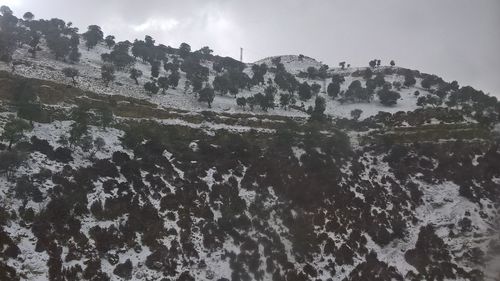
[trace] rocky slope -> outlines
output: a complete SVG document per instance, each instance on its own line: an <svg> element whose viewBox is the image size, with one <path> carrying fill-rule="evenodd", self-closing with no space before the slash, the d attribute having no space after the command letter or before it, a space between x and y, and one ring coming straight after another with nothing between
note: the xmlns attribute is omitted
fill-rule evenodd
<svg viewBox="0 0 500 281"><path fill-rule="evenodd" d="M298 101L287 108L261 109L238 106L231 95L216 95L212 108L200 103L191 89L169 89L165 94L147 95L142 85L149 80L149 65L138 60L133 65L145 73L137 86L126 72L117 72L115 81L107 88L100 79L101 54L110 51L102 44L89 51L81 44L81 61L75 65L56 60L45 46L33 59L24 45L14 53L15 71L6 62L0 64L0 127L4 137L14 117L23 117L21 96L33 92L41 109L29 129L23 130L9 150L9 139L4 138L0 159L0 280L412 280L498 280L500 241L498 222L500 174L500 152L498 142L498 106L497 100L469 87L461 87L418 72L396 67L329 68L325 79L308 76L309 67L322 68L320 63L304 56L282 56L279 63L300 82L317 83L322 87L318 95L326 98L325 116L319 120L310 117L307 108L314 105L314 99ZM365 87L378 74L402 96L394 106L382 105L376 96L365 102L342 100L342 95L333 98L326 94L326 82L342 75L341 91L346 92L355 80ZM268 71L262 83L240 90L236 97L249 97L275 84L276 72ZM69 65L80 71L76 87L60 71ZM268 58L245 67L242 71L252 77L252 66L264 64L278 68L276 58ZM209 83L221 74L213 69L214 60L208 59L201 63L210 69ZM71 140L72 132L84 123L86 130L78 141ZM416 103L422 95L439 99L440 103ZM350 117L353 109L362 109L361 116ZM409 71L416 82L405 85ZM423 80L430 77L437 81L428 87ZM103 111L113 112L111 120L105 120ZM180 86L187 80L186 73L181 71ZM279 103L279 91L275 96L275 104Z"/></svg>

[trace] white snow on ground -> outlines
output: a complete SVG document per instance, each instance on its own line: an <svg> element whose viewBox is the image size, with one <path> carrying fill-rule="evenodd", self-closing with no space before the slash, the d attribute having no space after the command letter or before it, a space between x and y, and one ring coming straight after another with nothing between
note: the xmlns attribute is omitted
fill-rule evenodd
<svg viewBox="0 0 500 281"><path fill-rule="evenodd" d="M98 45L95 49L88 51L84 47L80 48L82 55L81 63L75 65L53 60L46 48L38 54L38 59L32 59L27 53L27 49L18 49L14 58L29 61L31 66L17 65L16 73L24 76L50 80L70 84L70 80L62 75L61 69L68 66L77 68L81 75L78 79L79 87L105 95L114 94L144 99L167 108L184 109L192 112L210 110L218 112L280 115L295 117L308 117L306 113L295 110L273 109L266 113L259 109L251 110L237 107L233 96L216 96L211 109L197 101L195 96L189 92L185 93L183 87L185 80L183 73L177 89L169 89L165 95L148 96L142 86L138 86L123 72L116 72L117 79L109 87L105 87L100 79L101 54L110 51L102 45ZM416 215L420 222L417 226L411 226L404 240L396 240L384 247L379 246L367 235L367 247L376 251L379 259L395 266L403 275L414 268L405 262L404 253L409 249L413 248L418 236L418 226L432 224L436 226L436 232L454 250L460 250L470 245L462 243L464 239L447 239L447 224L457 224L464 216L464 211L470 211L472 224L477 232L488 233L492 227L479 216L477 205L458 195L458 185L448 182L431 186L413 178L423 188L425 204L417 208ZM418 87L402 88L400 92L401 98L396 106L390 107L381 105L376 98L370 103L343 104L326 96L324 87L329 81L313 81L323 86L320 95L327 100L326 114L332 116L350 118L350 112L355 109L362 109L361 119L376 115L379 111L392 112L416 110L417 97L413 94L417 89L423 96L428 92ZM38 254L34 249L36 239L30 230L14 223L6 228L7 233L18 240L22 258L18 260L10 260L9 264L27 274L27 280L45 280L48 256L43 252ZM167 125L183 126L204 130L208 135L220 130L227 130L235 132L245 132L252 130L271 134L275 132L271 129L246 126L219 124L211 122L193 123L181 119L172 118L154 121ZM34 136L48 141L54 148L61 146L58 142L60 135L67 135L73 121L56 121L49 124L35 123L33 131L27 134L27 138ZM94 139L100 137L104 139L106 144L103 150L96 152L95 157L101 159L110 157L114 151L126 151L121 145L119 138L123 135L122 131L111 128L104 130L91 125L90 130ZM150 271L141 263L152 252L143 245L143 252L137 253L132 250L119 253L120 263L130 258L134 266L134 278L139 278L137 274L155 279L160 277L157 272ZM18 175L37 173L41 167L57 172L63 168L63 164L50 160L43 154L35 152L29 156L28 163L17 171ZM215 279L222 277L229 277L232 271L227 260L221 260L222 251L209 254L200 250L200 255L206 262L209 269L219 269L213 273ZM296 56L282 56L281 61L289 72L297 74L311 66L319 68L322 63L307 57L300 59ZM90 228L98 225L102 227L117 226L127 218L122 217L112 221L97 221L91 216L87 216L82 222L82 232L88 235ZM291 242L286 239L287 230L278 216L272 216L268 222L275 231L283 236L283 242L288 253L292 252ZM89 153L77 148L73 151L74 160L69 164L75 167L90 165ZM351 68L344 70L334 68L330 72L347 74L340 90L345 90L355 79L364 82L362 78L350 76L350 72L364 68ZM96 199L104 200L108 195L103 192L102 183L94 183L97 189L88 195L90 205ZM139 79L141 85L149 80L150 66L138 60L135 66L145 74ZM256 200L256 192L239 188L239 194L248 204ZM2 196L0 203L17 210L21 203L9 196ZM13 185L0 176L0 194L5 195L12 192ZM251 90L240 91L239 96L247 97L264 91L264 86L256 86ZM207 169L207 176L202 178L211 189L214 182L215 168ZM164 156L170 160L175 170L182 179L185 173L177 167L172 153L165 151ZM223 248L229 252L239 253L239 247L227 240ZM207 270L202 268L194 268L193 272L199 279L207 279ZM292 147L293 154L301 165L301 156L306 153L303 148ZM389 174L388 167L381 160L376 168L381 175ZM386 75L385 80L390 83L404 79L399 75ZM111 272L115 268L104 258L102 264L105 272ZM468 237L471 243L479 244L486 251L487 244L474 237ZM165 220L165 227L181 231L175 222ZM345 273L338 272L337 277L345 277L354 266L344 266ZM198 148L197 141L193 140L188 146L195 152ZM43 209L43 204L32 204L28 206L36 210ZM53 188L53 183L47 182L43 187L43 191ZM10 66L0 62L0 69L10 71ZM272 66L270 57L255 63L265 63ZM303 103L305 108L314 105L314 99ZM276 202L265 202L264 206L270 208ZM213 211L216 219L221 217L220 211ZM195 243L200 243L201 237L197 237L195 233ZM251 77L250 64L245 71ZM259 121L280 122L259 118ZM344 167L343 172L349 173L349 167ZM494 215L492 210L486 210L490 216ZM153 205L158 206L159 202L151 200ZM270 194L274 194L272 187L268 187ZM480 202L485 206L494 202ZM500 133L500 124L494 128ZM215 74L211 70L210 82ZM119 280L115 275L110 274L114 280ZM273 77L268 72L265 79ZM362 194L357 192L357 196L363 199ZM172 242L165 238L165 244ZM301 83L306 79L298 78ZM239 185L242 177L238 177ZM226 180L229 175L223 175Z"/></svg>
<svg viewBox="0 0 500 281"><path fill-rule="evenodd" d="M254 63L259 65L264 63L269 66L273 66L272 59L279 57L282 59L280 61L284 66L287 71L293 74L298 74L302 71L306 71L308 67L314 67L318 69L322 66L322 63L312 58L305 56L301 59L298 55L284 55L282 56L276 56L265 58ZM251 75L251 71L247 74Z"/></svg>
<svg viewBox="0 0 500 281"><path fill-rule="evenodd" d="M293 149L292 150L295 157L299 163L301 166L302 164L302 163L301 159L302 155L306 154L306 151L303 149L295 146L291 148Z"/></svg>
<svg viewBox="0 0 500 281"><path fill-rule="evenodd" d="M262 115L276 115L296 117L308 117L305 112L293 109L286 110L279 107L279 93L275 97L276 108L265 112L256 107L251 112L248 107L244 108L238 107L234 97L229 95L224 96L216 95L211 109L206 104L198 102L196 96L189 90L185 92L184 87L186 80L183 71L177 89L167 89L166 94L158 94L151 96L147 94L142 85L150 79L150 65L141 60L137 60L134 67L142 71L144 75L139 78L139 86L130 78L128 72L120 71L115 72L116 81L106 88L101 79L100 68L102 64L101 55L111 51L101 43L89 51L82 43L80 50L82 56L78 65L54 60L48 49L42 42L43 50L37 53L37 58L33 59L27 51L27 47L16 50L13 58L17 60L28 62L29 66L23 64L16 66L15 73L23 76L60 82L71 85L71 79L64 77L61 70L66 67L72 67L78 69L80 75L77 79L78 87L87 90L106 95L122 95L147 100L162 107L176 109L182 109L192 111L204 111L209 110L218 112L239 113L248 113ZM354 109L360 109L364 112L360 115L362 119L376 114L380 111L391 112L416 110L416 98L413 94L418 89L423 95L427 92L416 86L407 89L403 88L400 92L402 96L397 105L389 107L381 105L376 99L370 103L342 104L326 95L326 87L330 80L309 80L297 77L298 82L308 81L309 84L316 83L322 86L320 94L327 100L326 114L335 117L345 117L350 118L350 112ZM296 56L281 56L281 61L289 72L296 74L306 71L308 67L320 67L321 63L309 57L305 57L301 60ZM339 73L345 76L345 81L341 86L341 90L346 90L352 81L360 79L364 86L364 79L360 77L351 77L350 73L364 68L351 68L346 69L330 68L329 73ZM238 96L243 97L249 97L259 92L263 93L265 87L258 85L249 90L241 90ZM385 78L387 82L402 81L403 77L396 75L386 75ZM310 106L314 106L314 97L306 102L297 101L296 106L304 105L304 110ZM0 61L0 70L10 71L12 67ZM272 66L271 58L267 58L255 63L265 63L269 66ZM251 64L248 64L244 72L252 77ZM210 67L210 74L209 81L213 81L216 74ZM273 78L274 74L268 72L264 79ZM165 70L160 67L160 76L165 75ZM208 67L212 63L206 63ZM418 80L416 85L420 84Z"/></svg>
<svg viewBox="0 0 500 281"><path fill-rule="evenodd" d="M210 122L193 123L183 120L175 118L169 118L165 119L155 119L155 121L161 124L166 125L170 125L187 127L195 129L201 129L208 135L214 135L214 131L223 130L234 132L247 132L251 130L263 133L273 133L276 131L273 129L261 128L255 127L235 125L221 124ZM149 120L151 119L139 118L118 118L124 120L124 119L131 120Z"/></svg>

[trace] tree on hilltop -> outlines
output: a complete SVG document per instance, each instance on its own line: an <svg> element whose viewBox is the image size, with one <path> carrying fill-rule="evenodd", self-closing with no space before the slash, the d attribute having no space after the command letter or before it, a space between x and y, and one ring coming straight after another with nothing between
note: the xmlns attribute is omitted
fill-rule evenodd
<svg viewBox="0 0 500 281"><path fill-rule="evenodd" d="M99 42L103 41L104 34L103 33L100 26L94 25L90 25L88 28L87 32L83 33L83 37L86 41L86 45L88 50L89 50L95 47Z"/></svg>
<svg viewBox="0 0 500 281"><path fill-rule="evenodd" d="M108 35L104 40L106 45L108 48L112 48L116 43L115 40L115 36L111 35Z"/></svg>

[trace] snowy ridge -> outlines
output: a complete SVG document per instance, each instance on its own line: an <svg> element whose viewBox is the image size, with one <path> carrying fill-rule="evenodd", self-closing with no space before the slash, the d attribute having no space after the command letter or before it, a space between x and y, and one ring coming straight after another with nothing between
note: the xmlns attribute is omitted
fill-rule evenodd
<svg viewBox="0 0 500 281"><path fill-rule="evenodd" d="M115 80L107 88L101 80L101 55L111 50L101 44L90 50L80 43L81 61L76 64L55 60L42 39L41 49L33 59L25 46L16 50L13 58L17 63L12 75L11 65L0 62L4 87L0 87L0 172L0 280L171 280L258 281L403 280L499 280L500 241L498 221L500 186L499 106L481 96L467 96L469 92L444 81L424 88L427 75L393 66L329 68L325 80L307 74L309 67L320 68L322 63L305 56L279 56L284 68L300 83L319 84L317 96L325 98L325 118L312 119L316 97L295 101L289 108L279 106L281 89L274 94L275 107L268 110L238 106L235 98L253 97L275 83L276 69L263 75L264 82L240 89L236 96L216 94L212 107L198 101L198 94L184 86L188 76L182 70L178 88L150 96L142 85L151 80L149 64L137 59L132 66L144 72L137 86L126 71L117 71ZM45 98L58 94L62 100L47 102L37 96L43 114L26 123L26 128L12 136L9 126L24 114L21 103L10 93L26 83L32 86L31 92L45 91ZM382 74L385 83L401 96L395 105L384 105L376 94L366 102L344 100L343 95L356 80L365 90L373 80L364 76ZM269 69L276 68L274 56L245 66L243 72L252 78L254 65L266 64ZM330 81L343 77L338 97L328 96L326 88ZM79 70L76 88L61 72L66 66ZM201 64L209 69L209 83L222 74L213 69L214 61L202 60ZM441 99L441 104L416 105L421 96ZM404 86L409 72L416 73L414 83ZM113 114L106 124L102 107ZM352 115L355 109L362 109L359 118ZM167 54L169 60L181 58L176 54ZM79 137L75 129L85 129ZM168 73L161 67L160 77Z"/></svg>
<svg viewBox="0 0 500 281"><path fill-rule="evenodd" d="M134 67L143 72L143 76L138 79L140 85L136 85L127 72L116 71L116 81L106 88L101 80L100 68L102 64L101 55L112 51L101 43L94 48L89 50L81 43L79 50L82 54L79 64L67 63L53 59L46 46L42 45L42 51L39 52L34 60L28 52L28 47L17 49L14 55L14 59L24 63L17 65L14 73L27 77L50 80L71 85L71 79L65 77L61 71L64 67L72 67L77 69L80 74L77 80L79 88L100 94L109 95L118 95L147 100L162 107L192 111L212 110L218 112L267 114L274 115L307 117L305 112L292 109L284 110L278 106L266 112L256 108L254 111L236 106L235 97L216 95L211 109L205 104L198 102L196 97L190 90L186 91L183 86L187 80L183 72L177 89L168 89L166 95L160 94L149 96L142 85L150 80L149 76L151 65L140 60L135 61ZM400 111L412 111L418 108L416 104L418 98L412 94L417 90L423 95L429 94L428 90L418 87L420 79L417 79L416 85L412 87L404 87L400 92L401 98L395 106L383 106L376 100L369 103L342 103L337 100L333 100L326 95L326 87L329 82L325 80L313 80L297 78L299 82L317 83L322 87L319 96L323 96L327 101L325 114L333 117L350 118L350 112L355 109L362 109L362 119L375 115L380 111L394 113ZM288 55L280 57L286 69L292 74L297 75L301 72L306 72L309 67L319 68L323 64L311 58ZM354 77L349 74L367 69L351 67L346 69L330 68L328 73L337 73L345 76L345 82L341 84L341 91L345 91L354 80L360 80L364 86L365 82L364 77ZM238 97L248 97L259 92L264 92L265 87L257 85L251 89L241 89ZM401 82L405 79L399 74L386 75L386 81L392 83L396 81ZM298 101L296 106L303 106L304 110L310 106L314 106L314 98L306 102ZM266 63L270 68L273 64L272 59L277 57L270 57L257 62L255 64ZM205 64L210 70L209 82L213 81L216 74L211 68L211 61ZM0 70L10 71L12 67L0 61ZM251 64L243 71L252 77ZM266 73L265 79L274 79L273 75ZM277 95L275 104L279 104L279 95ZM160 76L166 71L160 68ZM376 71L382 71L386 68L382 67Z"/></svg>

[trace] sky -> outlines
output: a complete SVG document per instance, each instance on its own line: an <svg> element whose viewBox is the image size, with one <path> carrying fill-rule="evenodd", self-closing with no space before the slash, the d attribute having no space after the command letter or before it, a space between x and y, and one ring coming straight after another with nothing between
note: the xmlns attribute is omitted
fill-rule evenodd
<svg viewBox="0 0 500 281"><path fill-rule="evenodd" d="M96 24L102 27L106 35L114 35L119 40L131 40L150 35L159 43L176 47L183 42L191 44L193 51L207 45L217 54L239 59L240 46L244 49L243 60L248 63L270 56L292 54L304 54L331 66L337 66L339 61L346 61L353 66L367 66L371 59L381 59L383 64L393 60L400 66L438 75L449 81L456 80L462 85L470 85L500 98L500 0L492 0L277 0L141 0L92 0L78 1L56 0L0 0L0 5L8 5L18 17L30 10L38 18L59 18L70 21L83 32L89 24Z"/></svg>

